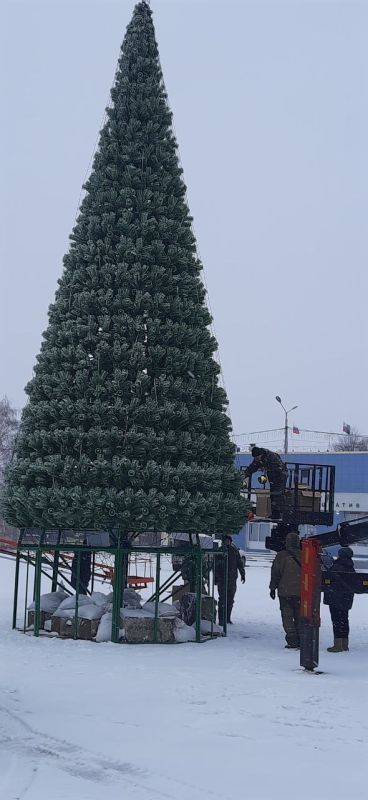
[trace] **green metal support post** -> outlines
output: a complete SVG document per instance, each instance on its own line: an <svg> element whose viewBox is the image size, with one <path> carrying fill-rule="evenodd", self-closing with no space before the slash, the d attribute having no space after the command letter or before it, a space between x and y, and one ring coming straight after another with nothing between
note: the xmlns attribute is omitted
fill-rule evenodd
<svg viewBox="0 0 368 800"><path fill-rule="evenodd" d="M123 594L126 587L127 589L128 579L129 559L129 555L130 545L128 537L124 533L121 543L123 547L122 551L121 572L121 606L123 606Z"/></svg>
<svg viewBox="0 0 368 800"><path fill-rule="evenodd" d="M76 639L78 638L78 618L79 604L80 582L80 578L81 556L81 552L82 551L78 550L77 555L76 580L75 610L74 621L73 638Z"/></svg>
<svg viewBox="0 0 368 800"><path fill-rule="evenodd" d="M27 555L26 568L26 581L25 592L24 607L23 630L25 632L27 625L27 612L28 596L29 574L29 566L30 564L29 551ZM33 598L34 596L34 591L33 593Z"/></svg>
<svg viewBox="0 0 368 800"><path fill-rule="evenodd" d="M214 613L211 617L211 638L213 638L213 632L214 622L216 622L215 600L214 596L215 580L216 556L212 553L212 590L210 593L211 579L211 573L210 564L209 567L208 577L209 589L210 595L212 599L212 606ZM215 619L213 618L215 615Z"/></svg>
<svg viewBox="0 0 368 800"><path fill-rule="evenodd" d="M158 552L156 556L156 582L155 605L154 630L154 643L157 643L158 633L158 614L159 608L158 610L160 591L160 569L161 565L160 556L160 552Z"/></svg>
<svg viewBox="0 0 368 800"><path fill-rule="evenodd" d="M202 551L200 545L195 555L196 579L196 605L195 603L196 613L195 625L196 635L196 641L198 644L201 640L201 617L202 595Z"/></svg>
<svg viewBox="0 0 368 800"><path fill-rule="evenodd" d="M41 583L42 561L42 551L40 547L36 552L35 560L35 564L34 599L35 605L34 628L34 636L38 637L40 629L40 599Z"/></svg>
<svg viewBox="0 0 368 800"><path fill-rule="evenodd" d="M15 578L14 590L13 609L13 613L12 628L15 629L16 627L17 612L18 600L19 581L20 561L20 554L18 550L16 557Z"/></svg>
<svg viewBox="0 0 368 800"><path fill-rule="evenodd" d="M93 551L92 556L92 566L91 585L91 592L92 594L94 590L95 570L95 551Z"/></svg>
<svg viewBox="0 0 368 800"><path fill-rule="evenodd" d="M114 568L113 604L112 615L112 637L111 635L112 642L117 643L119 642L120 628L120 618L121 596L122 591L121 582L121 577L122 555L120 545L115 551Z"/></svg>

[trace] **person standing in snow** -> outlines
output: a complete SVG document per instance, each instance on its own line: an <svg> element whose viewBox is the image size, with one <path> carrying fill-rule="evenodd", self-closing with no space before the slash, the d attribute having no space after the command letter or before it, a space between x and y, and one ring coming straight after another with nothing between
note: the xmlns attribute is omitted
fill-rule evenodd
<svg viewBox="0 0 368 800"><path fill-rule="evenodd" d="M300 605L301 583L301 552L299 535L295 532L289 532L286 537L285 548L277 554L273 562L271 570L270 593L271 598L275 600L277 588L279 600L282 622L285 633L286 647L294 649L300 648Z"/></svg>
<svg viewBox="0 0 368 800"><path fill-rule="evenodd" d="M79 582L78 579L78 554L75 553L72 560L71 571L71 586L79 593L83 595L87 595L89 582L91 577L91 569L92 555L90 551L81 551L79 555ZM82 545L86 545L87 541L85 538Z"/></svg>
<svg viewBox="0 0 368 800"><path fill-rule="evenodd" d="M287 476L287 468L278 454L264 448L253 447L251 452L253 457L253 460L243 473L245 479L258 471L263 471L266 475L270 485L271 517L276 520L281 519L285 508L285 495Z"/></svg>
<svg viewBox="0 0 368 800"><path fill-rule="evenodd" d="M227 566L228 570L227 581L227 622L231 624L231 614L235 597L237 585L237 577L239 572L242 583L245 583L245 568L243 559L240 554L239 550L233 542L231 535L226 535L224 541L227 552ZM224 621L225 594L226 578L226 560L222 557L216 558L215 571L215 580L218 590L218 607L219 623L223 625Z"/></svg>
<svg viewBox="0 0 368 800"><path fill-rule="evenodd" d="M355 572L353 561L353 552L350 547L341 547L338 552L338 556L327 573L326 577L330 579L330 585L324 590L324 604L329 606L333 628L334 638L334 645L326 649L330 652L344 652L349 650L349 611L353 606L354 592L345 580L345 576Z"/></svg>

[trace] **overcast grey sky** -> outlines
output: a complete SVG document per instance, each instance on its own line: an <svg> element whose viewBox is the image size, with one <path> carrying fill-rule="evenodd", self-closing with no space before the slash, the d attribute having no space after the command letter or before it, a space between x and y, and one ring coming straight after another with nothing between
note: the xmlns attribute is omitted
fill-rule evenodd
<svg viewBox="0 0 368 800"><path fill-rule="evenodd" d="M235 433L277 426L283 422L274 394L300 407L293 420L301 427L340 431L344 418L368 434L367 404L368 106L368 4L364 2L254 2L227 0L152 0L157 37L200 251L203 262ZM112 83L119 48L134 5L133 0L50 0L43 2L14 0L2 6L1 78L2 86L1 154L2 158L1 221L2 229L0 394L6 393L19 408L24 402L23 388L30 377L61 268L80 195Z"/></svg>

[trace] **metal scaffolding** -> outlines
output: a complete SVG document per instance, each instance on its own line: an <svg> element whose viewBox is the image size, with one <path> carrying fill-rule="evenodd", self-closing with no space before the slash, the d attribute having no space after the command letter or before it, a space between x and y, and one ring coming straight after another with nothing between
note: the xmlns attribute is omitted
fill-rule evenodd
<svg viewBox="0 0 368 800"><path fill-rule="evenodd" d="M113 531L57 530L23 529L20 534L17 548L16 559L13 611L13 629L27 630L27 610L31 586L30 566L34 571L32 592L34 604L34 616L33 635L39 637L41 627L41 576L50 580L52 593L61 587L71 594L75 590L75 604L73 638L78 639L78 620L79 598L81 594L89 594L93 591L98 553L108 555L113 564L112 593L112 642L119 642L121 625L121 608L123 604L123 592L127 585L130 559L150 555L154 563L154 591L150 599L154 604L154 625L153 642L158 643L159 602L172 596L170 591L183 570L183 565L190 565L193 577L191 588L195 595L195 642L201 642L214 637L215 619L211 621L210 630L206 636L201 633L202 594L204 589L203 568L206 564L207 595L212 597L214 609L215 566L217 558L223 559L225 579L227 585L227 552L223 542L212 541L213 549L203 549L199 534L188 533L188 541L180 541L175 545L146 545L134 544L134 536L123 535ZM17 626L20 582L20 564L25 563L24 613L22 626ZM162 559L165 555L181 560L181 565L161 581ZM90 565L90 577L87 583L83 575L83 562L87 559ZM227 634L227 608L222 622L223 636ZM71 556L73 560L72 574L69 578ZM228 593L225 585L225 598ZM87 588L91 580L91 589Z"/></svg>

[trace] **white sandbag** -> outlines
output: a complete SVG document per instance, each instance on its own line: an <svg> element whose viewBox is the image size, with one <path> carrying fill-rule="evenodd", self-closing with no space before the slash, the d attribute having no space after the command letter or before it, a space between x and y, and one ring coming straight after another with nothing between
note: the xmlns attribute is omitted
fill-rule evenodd
<svg viewBox="0 0 368 800"><path fill-rule="evenodd" d="M179 611L175 606L168 603L160 602L158 604L158 616L162 616L175 617L179 616ZM150 612L153 615L155 615L155 601L151 602L144 603L143 609Z"/></svg>
<svg viewBox="0 0 368 800"><path fill-rule="evenodd" d="M63 590L57 590L59 591L47 593L40 596L40 610L45 612L52 613L58 608L61 602L68 598L68 595ZM35 610L35 603L34 601L28 606L28 610Z"/></svg>
<svg viewBox="0 0 368 800"><path fill-rule="evenodd" d="M204 634L210 634L219 635L223 634L223 628L215 623L211 623L211 621L203 619L201 619L201 633Z"/></svg>
<svg viewBox="0 0 368 800"><path fill-rule="evenodd" d="M107 642L111 641L112 633L112 613L107 611L101 618L95 639L96 642Z"/></svg>
<svg viewBox="0 0 368 800"><path fill-rule="evenodd" d="M178 617L175 621L175 625L174 632L175 641L179 643L190 642L195 641L196 637L196 632L194 626L188 626L180 619Z"/></svg>
<svg viewBox="0 0 368 800"><path fill-rule="evenodd" d="M54 611L53 616L55 618L70 619L74 617L75 613L75 608L67 608L67 609L59 607L59 608Z"/></svg>
<svg viewBox="0 0 368 800"><path fill-rule="evenodd" d="M123 594L123 606L129 608L140 608L142 599L140 594L133 589L125 588Z"/></svg>
<svg viewBox="0 0 368 800"><path fill-rule="evenodd" d="M76 599L76 595L72 595L62 601L59 606L58 605L59 610L71 609L75 608ZM79 594L78 599L78 606L90 604L91 600L89 596L85 595Z"/></svg>
<svg viewBox="0 0 368 800"><path fill-rule="evenodd" d="M105 611L105 607L103 606L92 603L83 605L78 610L78 617L82 619L94 620L99 619L103 616Z"/></svg>
<svg viewBox="0 0 368 800"><path fill-rule="evenodd" d="M94 590L89 597L90 602L91 602L96 605L104 606L108 605L106 604L111 601L111 599L110 595L105 594L101 592L95 591Z"/></svg>
<svg viewBox="0 0 368 800"><path fill-rule="evenodd" d="M89 603L85 604L78 606L78 618L91 620L100 619L105 612L105 606L98 605L93 603ZM75 606L72 608L62 608L60 607L54 612L53 617L65 619L73 619L75 616Z"/></svg>
<svg viewBox="0 0 368 800"><path fill-rule="evenodd" d="M154 616L150 610L145 609L145 607L141 608L134 609L128 608L123 607L120 612L122 618L148 618L152 619Z"/></svg>

